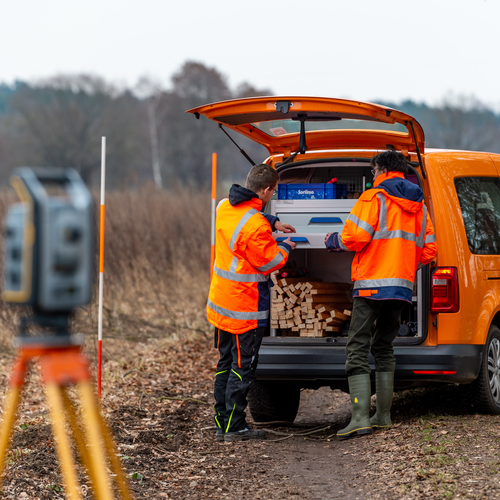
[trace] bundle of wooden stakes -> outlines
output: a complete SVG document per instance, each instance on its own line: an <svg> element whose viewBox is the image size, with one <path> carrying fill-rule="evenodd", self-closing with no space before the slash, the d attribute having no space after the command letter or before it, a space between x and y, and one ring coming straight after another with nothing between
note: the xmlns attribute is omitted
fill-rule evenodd
<svg viewBox="0 0 500 500"><path fill-rule="evenodd" d="M352 285L347 283L330 283L304 278L286 278L278 279L274 273L271 277L273 281L271 307L271 328L280 329L283 336L318 337L337 336L343 332L345 322L350 319L352 307Z"/></svg>

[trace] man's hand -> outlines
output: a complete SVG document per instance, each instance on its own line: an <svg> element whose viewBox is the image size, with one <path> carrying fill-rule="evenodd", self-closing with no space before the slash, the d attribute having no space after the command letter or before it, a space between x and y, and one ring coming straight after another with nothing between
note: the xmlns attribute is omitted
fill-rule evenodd
<svg viewBox="0 0 500 500"><path fill-rule="evenodd" d="M294 227L287 223L283 223L279 221L275 221L277 222L274 225L275 229L282 232L287 233L295 233L296 231Z"/></svg>
<svg viewBox="0 0 500 500"><path fill-rule="evenodd" d="M339 243L339 233L328 233L325 238L325 245L327 249L330 253L337 252L341 252L343 251Z"/></svg>
<svg viewBox="0 0 500 500"><path fill-rule="evenodd" d="M291 241L290 237L289 237L282 242L285 243L292 247L290 248L293 250L295 248L296 244L295 242Z"/></svg>

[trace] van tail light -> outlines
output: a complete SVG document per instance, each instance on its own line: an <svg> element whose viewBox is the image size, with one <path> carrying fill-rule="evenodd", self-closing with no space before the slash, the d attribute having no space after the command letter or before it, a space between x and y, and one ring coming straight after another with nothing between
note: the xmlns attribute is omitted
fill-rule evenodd
<svg viewBox="0 0 500 500"><path fill-rule="evenodd" d="M459 292L458 273L457 268L451 267L440 267L433 270L431 281L431 313L448 313L457 312L459 309Z"/></svg>
<svg viewBox="0 0 500 500"><path fill-rule="evenodd" d="M453 375L457 373L457 371L441 370L413 370L413 373L423 375Z"/></svg>

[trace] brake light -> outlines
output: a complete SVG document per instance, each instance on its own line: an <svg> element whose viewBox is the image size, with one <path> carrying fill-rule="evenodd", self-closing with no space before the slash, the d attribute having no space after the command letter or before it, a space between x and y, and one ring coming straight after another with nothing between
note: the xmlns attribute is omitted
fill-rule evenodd
<svg viewBox="0 0 500 500"><path fill-rule="evenodd" d="M438 370L415 370L412 372L416 374L427 375L450 375L458 373L456 372L458 371Z"/></svg>
<svg viewBox="0 0 500 500"><path fill-rule="evenodd" d="M446 313L457 312L459 309L459 294L458 273L457 268L451 267L442 267L434 270L431 279L431 313Z"/></svg>

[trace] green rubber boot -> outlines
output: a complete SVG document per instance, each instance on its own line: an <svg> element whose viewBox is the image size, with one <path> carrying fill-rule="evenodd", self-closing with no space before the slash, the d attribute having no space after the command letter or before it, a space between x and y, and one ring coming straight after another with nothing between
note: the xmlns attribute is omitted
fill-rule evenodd
<svg viewBox="0 0 500 500"><path fill-rule="evenodd" d="M361 435L370 434L373 432L369 416L371 389L370 374L363 374L361 375L355 375L348 378L349 389L351 401L352 415L349 425L345 428L338 431L337 436L342 439Z"/></svg>
<svg viewBox="0 0 500 500"><path fill-rule="evenodd" d="M373 428L389 428L392 424L390 414L393 396L394 372L376 372L376 413L369 419Z"/></svg>

